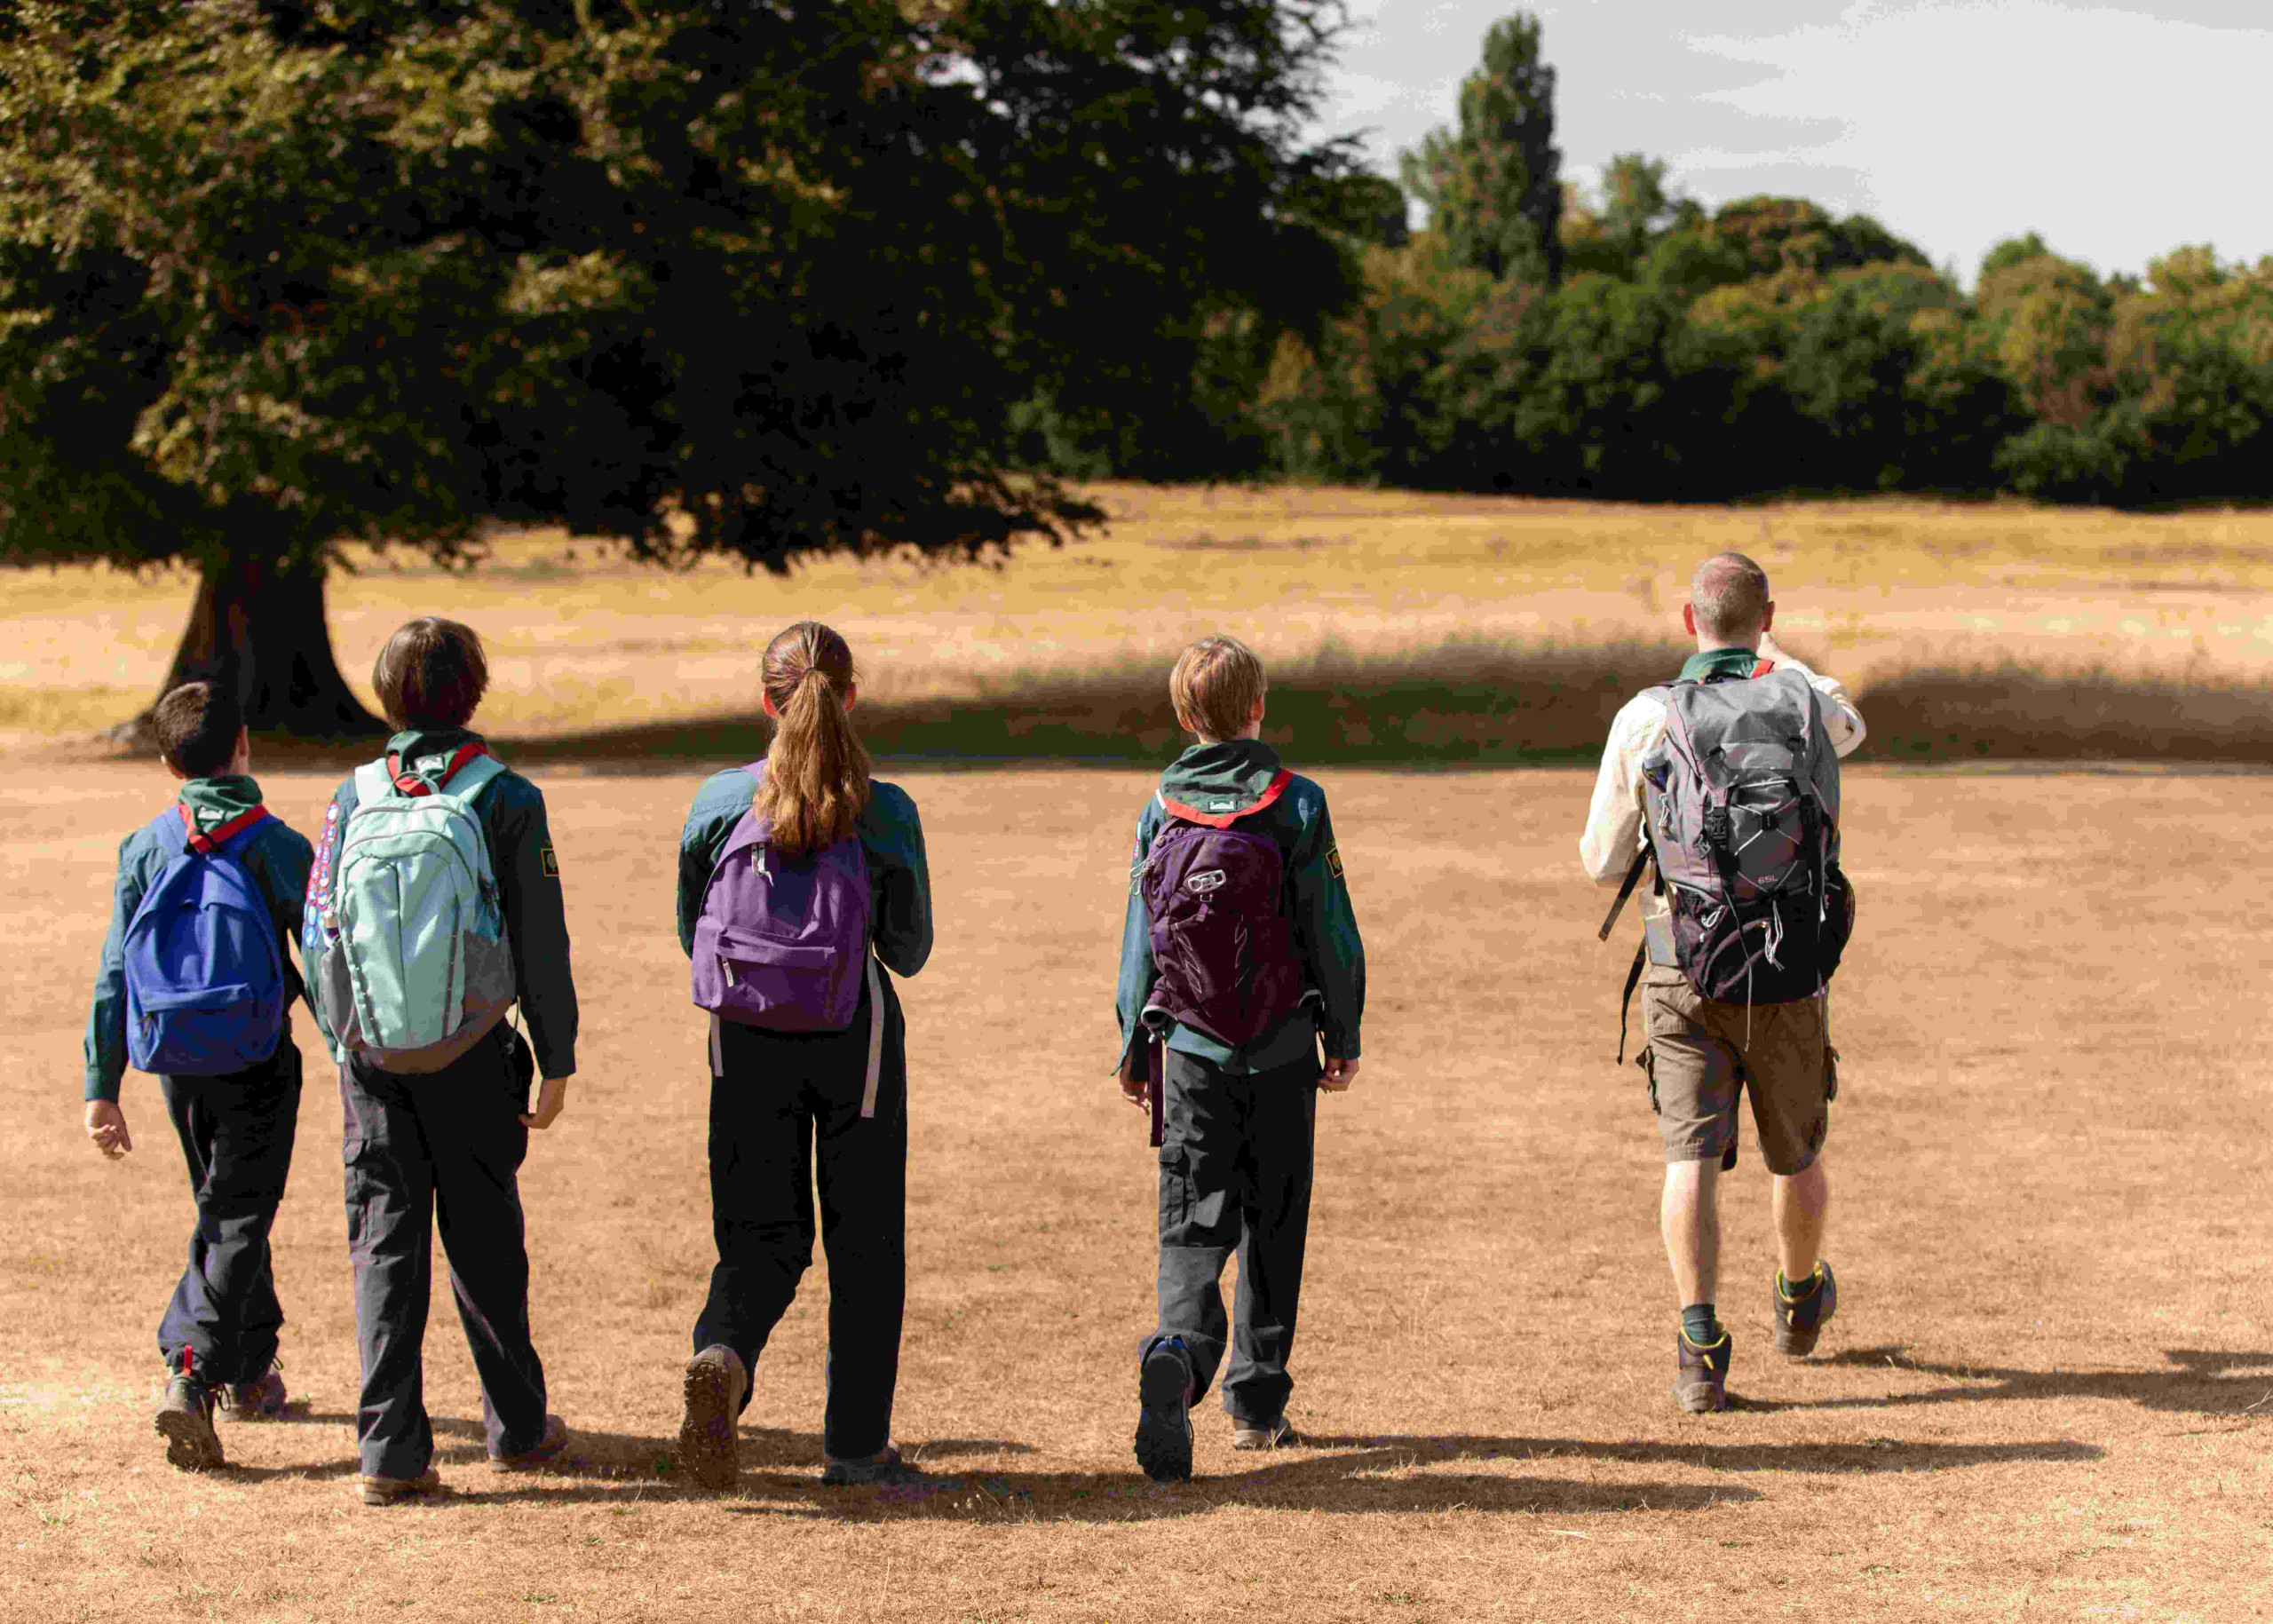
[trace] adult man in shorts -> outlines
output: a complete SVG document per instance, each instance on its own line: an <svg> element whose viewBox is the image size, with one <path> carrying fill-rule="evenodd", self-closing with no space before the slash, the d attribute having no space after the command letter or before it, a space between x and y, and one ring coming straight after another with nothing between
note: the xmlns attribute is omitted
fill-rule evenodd
<svg viewBox="0 0 2273 1624"><path fill-rule="evenodd" d="M1834 1082L1826 995L1751 1006L1703 998L1673 962L1667 900L1651 889L1642 899L1649 958L1640 984L1646 1040L1642 1057L1664 1139L1667 1167L1660 1224L1683 1311L1674 1397L1686 1411L1724 1410L1732 1343L1715 1314L1719 1253L1718 1174L1734 1162L1738 1095L1749 1093L1762 1159L1773 1175L1771 1207L1780 1262L1773 1290L1776 1350L1798 1358L1810 1352L1836 1305L1836 1284L1820 1253L1831 1193L1822 1155ZM1798 670L1819 695L1824 728L1838 757L1850 754L1865 738L1865 722L1838 681L1812 672L1777 646L1770 632L1775 609L1765 573L1750 558L1731 551L1700 564L1682 617L1699 650L1682 668L1683 680L1754 677L1782 668ZM1613 722L1580 848L1584 868L1597 885L1620 885L1648 838L1640 764L1666 734L1667 710L1663 700L1647 692L1628 701Z"/></svg>

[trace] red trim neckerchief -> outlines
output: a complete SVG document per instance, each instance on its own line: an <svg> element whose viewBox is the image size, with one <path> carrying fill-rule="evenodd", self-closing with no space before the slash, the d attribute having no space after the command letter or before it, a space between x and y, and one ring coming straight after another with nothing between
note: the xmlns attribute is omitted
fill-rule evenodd
<svg viewBox="0 0 2273 1624"><path fill-rule="evenodd" d="M1208 813L1180 802L1169 799L1162 790L1158 796L1163 809L1171 815L1183 820L1218 829L1228 828L1239 819L1267 808L1279 797L1293 779L1291 770L1282 768L1254 804L1239 811L1224 813Z"/></svg>
<svg viewBox="0 0 2273 1624"><path fill-rule="evenodd" d="M406 795L419 796L434 794L437 788L415 773L402 769L400 752L390 751L386 758L387 770L392 785ZM490 754L486 745L479 741L471 741L462 747L451 758L439 782L444 788L472 760Z"/></svg>
<svg viewBox="0 0 2273 1624"><path fill-rule="evenodd" d="M200 833L193 809L186 803L177 803L177 810L184 823L188 845L202 855L211 855L235 835L270 816L264 805L258 804L218 826L209 833Z"/></svg>

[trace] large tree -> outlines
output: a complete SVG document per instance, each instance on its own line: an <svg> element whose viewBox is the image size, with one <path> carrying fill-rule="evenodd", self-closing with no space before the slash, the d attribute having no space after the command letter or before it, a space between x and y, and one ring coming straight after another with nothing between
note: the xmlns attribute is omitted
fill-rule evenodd
<svg viewBox="0 0 2273 1624"><path fill-rule="evenodd" d="M1403 183L1430 210L1431 227L1445 236L1457 262L1494 276L1551 285L1560 278L1563 248L1558 226L1564 202L1559 152L1553 145L1555 69L1541 59L1540 22L1519 12L1491 26L1485 38L1482 62L1461 83L1458 126L1434 130L1399 160Z"/></svg>
<svg viewBox="0 0 2273 1624"><path fill-rule="evenodd" d="M202 584L170 680L196 669L240 684L261 727L336 736L372 725L336 669L323 618L323 577L351 541L464 553L491 522L561 524L661 563L720 552L777 572L811 551L978 553L1079 529L1097 510L1014 458L1013 409L1035 396L1109 400L1116 378L1144 373L1154 337L1232 310L1259 323L1306 324L1348 297L1347 257L1306 205L1348 167L1346 148L1305 137L1340 15L1338 0L0 0L0 562L194 563Z"/></svg>

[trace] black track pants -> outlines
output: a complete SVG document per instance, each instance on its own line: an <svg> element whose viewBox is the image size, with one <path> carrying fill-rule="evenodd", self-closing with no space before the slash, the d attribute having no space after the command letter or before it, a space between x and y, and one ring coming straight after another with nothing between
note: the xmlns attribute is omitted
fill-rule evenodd
<svg viewBox="0 0 2273 1624"><path fill-rule="evenodd" d="M157 1332L161 1353L170 1368L188 1351L195 1371L214 1383L233 1385L257 1379L275 1358L283 1315L273 1284L269 1238L287 1184L302 1089L302 1058L288 1030L268 1061L220 1076L160 1077L162 1090L184 1153L198 1213L186 1266Z"/></svg>

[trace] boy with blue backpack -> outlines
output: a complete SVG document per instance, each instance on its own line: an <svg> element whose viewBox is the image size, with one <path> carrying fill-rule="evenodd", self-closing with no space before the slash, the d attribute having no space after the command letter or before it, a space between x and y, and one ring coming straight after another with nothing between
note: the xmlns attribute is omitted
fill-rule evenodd
<svg viewBox="0 0 2273 1624"><path fill-rule="evenodd" d="M217 1402L249 1420L281 1414L287 1391L274 1367L282 1314L273 1284L269 1238L289 1174L301 1090L301 1058L289 1034L289 1008L304 989L283 944L297 931L312 853L308 841L266 812L250 770L250 749L238 701L218 685L195 681L165 693L152 714L162 760L182 785L177 803L121 844L111 924L103 951L85 1041L85 1129L99 1150L115 1160L133 1148L118 1093L126 1066L155 1073L182 1146L199 1212L187 1264L157 1333L169 1379L154 1422L175 1467L202 1470L226 1463L213 1417Z"/></svg>
<svg viewBox="0 0 2273 1624"><path fill-rule="evenodd" d="M1136 1455L1154 1482L1188 1479L1192 1470L1192 1406L1209 1387L1231 1343L1232 1367L1222 1386L1237 1450L1299 1446L1286 1414L1312 1179L1317 1090L1345 1090L1358 1074L1365 957L1322 788L1288 771L1260 737L1268 689L1260 660L1233 638L1216 637L1186 649L1171 674L1171 695L1180 725L1199 740L1167 770L1139 820L1125 921L1118 996L1123 1096L1151 1109L1160 1167L1159 1323L1141 1343ZM1227 1328L1219 1278L1235 1249L1240 1264L1233 1320Z"/></svg>
<svg viewBox="0 0 2273 1624"><path fill-rule="evenodd" d="M563 1109L579 1022L559 876L542 792L497 761L469 724L487 684L487 661L477 634L460 623L429 616L400 628L377 657L373 686L396 732L383 755L343 782L328 810L307 892L303 945L314 1010L341 1070L347 1208L363 1382L358 1416L362 1500L379 1506L439 1489L421 1363L437 1217L455 1297L482 1389L488 1455L503 1470L534 1470L561 1453L567 1430L546 1408L545 1374L530 1335L527 1261L518 1177L532 1129L547 1129ZM517 1002L530 1028L527 1041L503 1018Z"/></svg>
<svg viewBox="0 0 2273 1624"><path fill-rule="evenodd" d="M683 1375L682 1462L703 1487L730 1489L738 1470L735 1422L749 1400L754 1366L812 1262L816 1189L830 1287L824 1485L919 1486L931 1481L890 1445L904 1305L907 1083L905 1020L891 977L916 975L933 945L930 884L922 826L912 797L875 779L849 717L859 695L850 647L831 628L804 621L776 636L762 657L762 703L779 728L764 760L716 774L698 789L680 843L677 911L680 943L691 958L693 1002L709 1012L709 1170L717 1262Z"/></svg>

